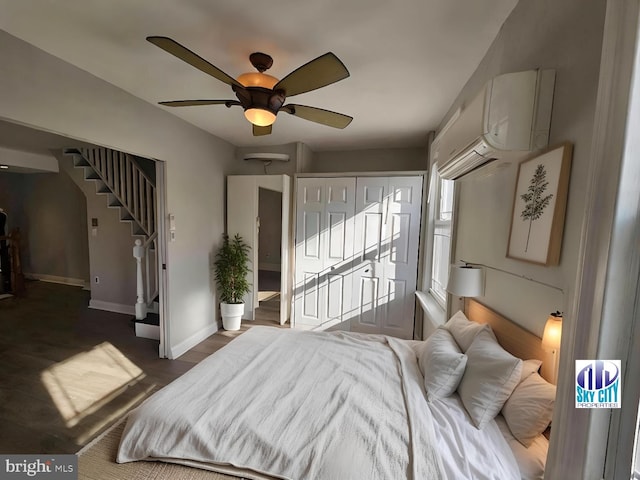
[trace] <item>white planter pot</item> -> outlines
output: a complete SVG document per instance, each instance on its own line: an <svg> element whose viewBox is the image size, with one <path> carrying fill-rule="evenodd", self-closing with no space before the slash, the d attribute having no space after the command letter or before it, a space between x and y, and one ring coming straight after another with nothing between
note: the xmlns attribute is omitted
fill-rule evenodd
<svg viewBox="0 0 640 480"><path fill-rule="evenodd" d="M238 304L229 304L225 302L221 302L220 306L223 323L223 329L228 330L234 331L240 329L242 316L244 312L244 303Z"/></svg>

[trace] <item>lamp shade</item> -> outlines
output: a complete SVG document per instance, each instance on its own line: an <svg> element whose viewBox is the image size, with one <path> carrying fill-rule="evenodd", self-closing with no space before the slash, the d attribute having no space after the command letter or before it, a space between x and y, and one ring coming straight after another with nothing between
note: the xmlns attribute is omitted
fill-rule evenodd
<svg viewBox="0 0 640 480"><path fill-rule="evenodd" d="M542 348L549 350L555 350L559 349L561 343L562 323L562 315L557 313L549 316L546 322L542 340Z"/></svg>
<svg viewBox="0 0 640 480"><path fill-rule="evenodd" d="M452 265L450 269L449 277L446 290L453 295L464 297L474 297L484 295L484 274L481 268L469 265L459 266Z"/></svg>
<svg viewBox="0 0 640 480"><path fill-rule="evenodd" d="M240 75L237 79L244 87L260 87L264 88L271 89L278 83L278 79L270 75L258 72L248 72Z"/></svg>
<svg viewBox="0 0 640 480"><path fill-rule="evenodd" d="M276 118L275 114L267 110L260 108L248 108L244 113L247 120L251 123L258 126L267 126L271 125L275 122Z"/></svg>

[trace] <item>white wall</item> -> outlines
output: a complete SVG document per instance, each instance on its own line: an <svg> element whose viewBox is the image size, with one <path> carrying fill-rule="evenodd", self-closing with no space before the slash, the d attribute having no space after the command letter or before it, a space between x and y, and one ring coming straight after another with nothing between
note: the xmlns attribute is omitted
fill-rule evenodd
<svg viewBox="0 0 640 480"><path fill-rule="evenodd" d="M358 150L346 151L335 151L315 152L306 171L315 173L338 172L396 171L413 171L428 170L426 148L396 148L394 149Z"/></svg>
<svg viewBox="0 0 640 480"><path fill-rule="evenodd" d="M58 173L23 174L18 189L14 189L15 200L19 206L18 210L10 212L12 227L21 227L21 252L23 273L38 278L44 278L77 285L88 285L89 277L89 260L87 236L87 211L85 199L82 193L65 172Z"/></svg>
<svg viewBox="0 0 640 480"><path fill-rule="evenodd" d="M470 98L488 80L498 74L541 67L556 69L556 84L550 134L550 145L566 141L574 143L574 151L560 265L551 267L538 266L506 258L509 228L517 166L512 167L494 176L475 181L459 183L460 197L455 257L512 272L515 276L487 269L487 284L485 296L479 300L537 334L541 335L547 314L556 309L571 313L577 286L575 282L580 269L579 250L584 243L582 229L589 200L587 196L594 130L594 117L598 88L606 1L602 0L590 2L587 9L582 0L539 0L534 2L523 0L518 3L475 72L453 105L442 126L459 105ZM597 438L607 441L606 427L588 432L589 410L574 408L573 387L573 356L561 353L560 381L552 431L549 460L547 464L548 478L602 478L601 469L584 467L598 464L603 451L597 444L589 454L586 447ZM579 330L583 339L591 327L588 318L573 318L569 313L564 319L562 343L566 353L573 354L570 342ZM541 282L561 288L563 293L536 283ZM585 258L587 265L597 259ZM606 412L596 412L607 417Z"/></svg>
<svg viewBox="0 0 640 480"><path fill-rule="evenodd" d="M258 245L258 269L265 269L279 272L281 269L281 247L282 225L282 192L270 190L265 188L259 188L258 209L258 214L260 219L260 223Z"/></svg>
<svg viewBox="0 0 640 480"><path fill-rule="evenodd" d="M217 303L214 297L210 271L211 259L219 244L224 226L224 172L232 163L234 156L233 146L177 118L158 107L145 102L0 30L0 61L3 67L0 77L0 118L77 139L146 157L165 161L167 166L167 210L175 215L177 230L176 241L168 245L167 271L169 295L169 347L176 352L181 351L217 328Z"/></svg>
<svg viewBox="0 0 640 480"><path fill-rule="evenodd" d="M0 163L11 166L18 167L17 171L25 168L31 171L58 172L58 164L55 158L51 155L45 155L0 147Z"/></svg>
<svg viewBox="0 0 640 480"><path fill-rule="evenodd" d="M576 275L578 248L586 200L585 193L598 79L604 17L605 0L592 2L587 9L581 0L554 1L544 0L533 2L521 1L506 21L495 41L442 122L441 128L458 106L471 99L486 81L499 74L537 68L556 68L556 82L550 136L550 145L566 141L574 144L573 160L560 265L545 267L506 258L513 197L517 168L515 164L493 176L458 183L460 198L457 223L456 259L485 264L559 288L562 292L519 277L487 269L485 297L478 299L538 335L542 334L546 318L551 311L568 309L568 296Z"/></svg>
<svg viewBox="0 0 640 480"><path fill-rule="evenodd" d="M84 180L84 169L74 168L72 158L57 151L58 159L62 175L68 176L74 183L73 189L79 190L80 200L83 204L85 217L82 222L84 229L83 233L88 250L90 274L91 306L107 309L124 313L135 314L136 292L136 266L132 251L135 239L139 238L144 241L143 237L132 236L131 223L120 221L120 209L108 207L106 195L96 195L96 182ZM92 219L97 219L98 226L93 228Z"/></svg>

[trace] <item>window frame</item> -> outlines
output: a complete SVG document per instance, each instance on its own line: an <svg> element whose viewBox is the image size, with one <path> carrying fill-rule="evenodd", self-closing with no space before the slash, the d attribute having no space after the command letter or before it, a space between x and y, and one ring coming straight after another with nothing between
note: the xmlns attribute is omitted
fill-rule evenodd
<svg viewBox="0 0 640 480"><path fill-rule="evenodd" d="M430 237L430 258L431 256L430 269L426 272L429 276L428 292L445 312L447 309L447 294L445 290L446 285L442 285L441 289L435 288L434 283L438 283L433 271L435 263L436 253L436 236L438 236L438 230L446 229L448 240L448 248L443 251L448 251L447 258L442 257L439 261L444 261L446 266L446 274L445 283L448 278L453 234L453 218L455 183L451 180L442 179L434 166L433 173L433 190L434 194L433 199L433 204L432 231ZM443 182L451 182L450 203L450 214L448 219L441 218L442 206Z"/></svg>
<svg viewBox="0 0 640 480"><path fill-rule="evenodd" d="M449 226L449 238L450 242L449 257L446 261L447 269L451 260L454 237L456 198L456 187L454 182L452 186L451 197L452 198L450 219L443 221L438 218L440 213L441 179L434 161L430 167L427 206L427 226L425 248L425 259L422 266L423 289L423 298L427 303L428 315L433 316L437 323L444 323L448 307L448 295L440 295L433 288L433 267L436 227L445 225Z"/></svg>

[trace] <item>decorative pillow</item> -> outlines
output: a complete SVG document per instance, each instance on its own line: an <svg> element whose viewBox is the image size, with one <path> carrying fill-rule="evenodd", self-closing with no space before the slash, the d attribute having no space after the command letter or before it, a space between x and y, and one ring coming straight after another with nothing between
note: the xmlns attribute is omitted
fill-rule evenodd
<svg viewBox="0 0 640 480"><path fill-rule="evenodd" d="M504 350L497 342L489 330L482 330L477 335L473 342L466 352L468 360L465 372L458 388L458 392L464 406L476 427L480 430L485 426L498 414L520 380L522 365L522 361Z"/></svg>
<svg viewBox="0 0 640 480"><path fill-rule="evenodd" d="M536 437L542 433L551 422L557 387L545 381L539 374L534 373L521 382L515 389L503 407L502 413L514 437L526 447L530 446Z"/></svg>
<svg viewBox="0 0 640 480"><path fill-rule="evenodd" d="M529 376L534 373L538 373L539 370L542 363L540 360L534 359L527 360L523 360L523 365L522 369L521 376L519 383L521 382Z"/></svg>
<svg viewBox="0 0 640 480"><path fill-rule="evenodd" d="M479 332L484 329L490 329L489 326L469 321L462 311L458 311L442 326L451 333L463 353L465 353Z"/></svg>
<svg viewBox="0 0 640 480"><path fill-rule="evenodd" d="M452 335L446 329L438 328L427 340L419 358L419 366L423 374L425 389L428 395L442 398L447 397L454 393L464 373L467 360L467 356L461 352Z"/></svg>

